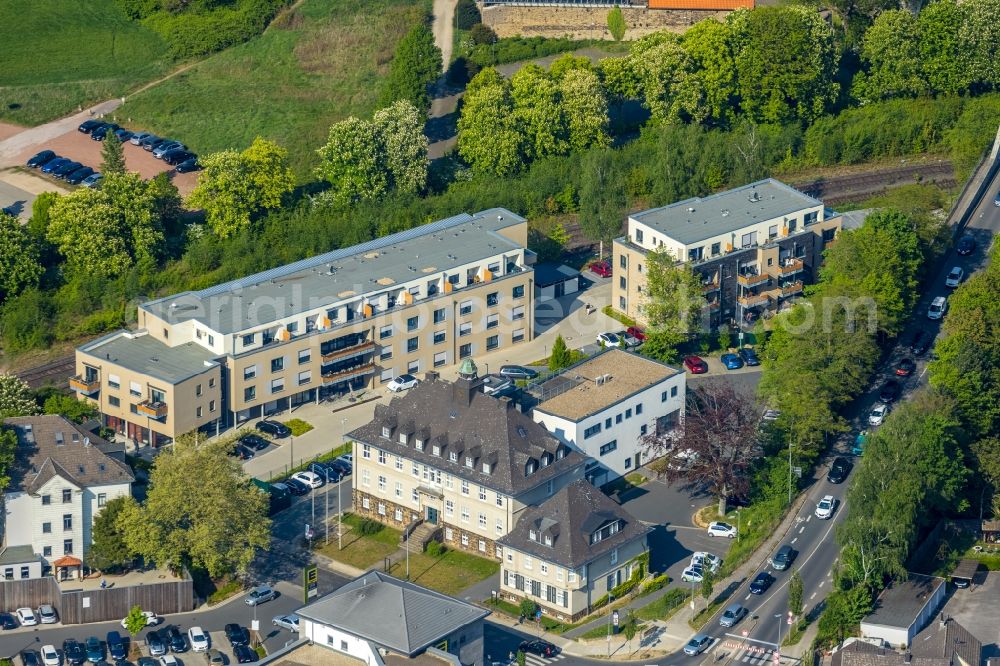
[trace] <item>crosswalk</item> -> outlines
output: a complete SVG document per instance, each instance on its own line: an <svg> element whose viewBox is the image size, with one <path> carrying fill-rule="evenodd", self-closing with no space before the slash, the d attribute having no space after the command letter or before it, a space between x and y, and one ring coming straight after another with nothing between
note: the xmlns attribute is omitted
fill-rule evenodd
<svg viewBox="0 0 1000 666"><path fill-rule="evenodd" d="M764 666L777 664L779 655L772 649L751 645L747 645L727 641L720 646L722 649L731 651L731 657L727 660L731 663L742 663L751 666Z"/></svg>
<svg viewBox="0 0 1000 666"><path fill-rule="evenodd" d="M566 655L562 653L553 658L546 658L532 654L526 653L525 657L526 659L526 664L530 664L532 666L547 666L564 659Z"/></svg>

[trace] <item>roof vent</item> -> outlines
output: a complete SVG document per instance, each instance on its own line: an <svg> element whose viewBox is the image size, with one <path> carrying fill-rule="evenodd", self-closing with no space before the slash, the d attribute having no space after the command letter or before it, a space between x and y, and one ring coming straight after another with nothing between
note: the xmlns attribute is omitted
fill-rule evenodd
<svg viewBox="0 0 1000 666"><path fill-rule="evenodd" d="M721 213L723 217L728 217L730 213L731 212L727 209L723 209Z"/></svg>
<svg viewBox="0 0 1000 666"><path fill-rule="evenodd" d="M693 207L688 207L687 211L690 213L691 213L695 212L695 208Z"/></svg>
<svg viewBox="0 0 1000 666"><path fill-rule="evenodd" d="M91 443L90 438L88 437L84 437L83 444L85 447L89 447Z"/></svg>

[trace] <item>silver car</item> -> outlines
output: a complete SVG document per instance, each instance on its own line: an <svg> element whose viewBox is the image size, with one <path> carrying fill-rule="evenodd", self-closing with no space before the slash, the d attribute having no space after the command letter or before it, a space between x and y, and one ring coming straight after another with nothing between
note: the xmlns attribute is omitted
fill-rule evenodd
<svg viewBox="0 0 1000 666"><path fill-rule="evenodd" d="M712 641L711 637L704 634L697 634L683 647L683 653L689 656L696 656L708 648Z"/></svg>
<svg viewBox="0 0 1000 666"><path fill-rule="evenodd" d="M252 589L246 596L245 603L250 606L255 606L276 598L277 594L270 586L262 585Z"/></svg>
<svg viewBox="0 0 1000 666"><path fill-rule="evenodd" d="M293 614L283 615L275 616L272 621L273 626L282 628L292 632L298 632L299 628L299 617Z"/></svg>
<svg viewBox="0 0 1000 666"><path fill-rule="evenodd" d="M747 613L747 609L738 603L734 603L726 608L720 618L719 624L724 627L732 627L740 621Z"/></svg>

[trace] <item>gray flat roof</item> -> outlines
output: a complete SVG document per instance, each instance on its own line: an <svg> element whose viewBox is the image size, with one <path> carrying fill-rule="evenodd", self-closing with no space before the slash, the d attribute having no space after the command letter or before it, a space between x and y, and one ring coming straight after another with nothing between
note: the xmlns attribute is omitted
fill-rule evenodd
<svg viewBox="0 0 1000 666"><path fill-rule="evenodd" d="M195 292L185 292L145 303L140 307L170 323L178 323L193 319L222 334L231 334L336 303L356 295L384 292L423 275L430 279L454 268L523 247L497 233L501 229L525 222L523 218L501 207L470 214L466 213L410 229L361 244L337 250Z"/></svg>
<svg viewBox="0 0 1000 666"><path fill-rule="evenodd" d="M861 623L900 628L907 628L913 624L923 609L931 600L937 590L944 582L942 578L911 573L908 580L895 582L881 594L877 600L875 609L863 619Z"/></svg>
<svg viewBox="0 0 1000 666"><path fill-rule="evenodd" d="M539 287L544 287L556 284L579 276L581 272L571 267L557 263L543 263L534 265L535 279L535 284Z"/></svg>
<svg viewBox="0 0 1000 666"><path fill-rule="evenodd" d="M80 351L101 359L108 359L128 369L160 379L171 384L175 384L201 373L207 368L206 363L213 362L217 355L192 342L173 347L168 346L147 334L139 334L120 331L80 347Z"/></svg>
<svg viewBox="0 0 1000 666"><path fill-rule="evenodd" d="M9 546L0 550L0 565L26 564L39 561L39 557L34 554L32 545L16 545Z"/></svg>
<svg viewBox="0 0 1000 666"><path fill-rule="evenodd" d="M822 206L820 201L774 179L766 179L705 197L697 197L633 214L631 218L652 228L685 245L704 240L811 207ZM756 202L749 200L755 192L757 196Z"/></svg>

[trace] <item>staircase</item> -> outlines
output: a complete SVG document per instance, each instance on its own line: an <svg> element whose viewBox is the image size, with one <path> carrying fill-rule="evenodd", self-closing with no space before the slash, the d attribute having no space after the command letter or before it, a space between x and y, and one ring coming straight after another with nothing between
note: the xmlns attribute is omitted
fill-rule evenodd
<svg viewBox="0 0 1000 666"><path fill-rule="evenodd" d="M406 540L406 534L409 533L410 546L416 551L423 551L431 540L440 538L441 529L439 526L419 520L407 526L401 537L401 543L405 544Z"/></svg>

